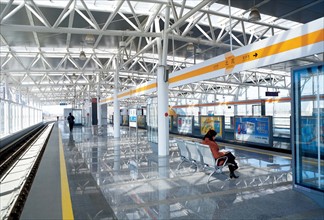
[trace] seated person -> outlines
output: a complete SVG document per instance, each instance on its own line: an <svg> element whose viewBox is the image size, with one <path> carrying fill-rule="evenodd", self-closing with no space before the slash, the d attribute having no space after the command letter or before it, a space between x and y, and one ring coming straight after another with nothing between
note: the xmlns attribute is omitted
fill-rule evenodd
<svg viewBox="0 0 324 220"><path fill-rule="evenodd" d="M227 156L228 160L227 160L229 171L230 169L230 178L237 178L240 176L236 176L234 173L235 170L238 169L238 166L235 160L235 156L230 152L223 152L219 151L219 147L215 140L217 133L215 130L209 130L203 138L202 144L208 145L210 148L215 159L216 159L223 156Z"/></svg>

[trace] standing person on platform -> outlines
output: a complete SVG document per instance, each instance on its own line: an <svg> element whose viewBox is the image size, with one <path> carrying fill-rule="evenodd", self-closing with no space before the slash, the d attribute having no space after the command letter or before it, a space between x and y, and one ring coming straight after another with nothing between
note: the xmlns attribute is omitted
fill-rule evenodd
<svg viewBox="0 0 324 220"><path fill-rule="evenodd" d="M216 159L220 157L225 156L229 159L227 161L230 172L230 178L237 178L240 176L236 176L234 173L235 170L238 169L238 166L235 160L235 156L230 152L223 152L219 151L219 147L215 140L217 133L215 130L209 130L203 138L202 144L208 145L210 148L215 159Z"/></svg>
<svg viewBox="0 0 324 220"><path fill-rule="evenodd" d="M69 123L70 132L72 132L74 124L75 117L71 114L73 113L69 113L69 116L67 118L68 123Z"/></svg>

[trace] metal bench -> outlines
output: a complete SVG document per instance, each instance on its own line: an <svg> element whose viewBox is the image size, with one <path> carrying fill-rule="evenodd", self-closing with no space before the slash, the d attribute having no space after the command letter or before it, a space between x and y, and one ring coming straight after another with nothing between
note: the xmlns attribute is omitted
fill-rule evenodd
<svg viewBox="0 0 324 220"><path fill-rule="evenodd" d="M204 144L196 143L197 148L202 156L203 160L204 168L212 171L209 175L207 182L208 183L211 176L216 172L222 173L222 169L226 166L228 165L227 160L228 160L227 156L223 156L219 158L215 159L211 151L209 146Z"/></svg>
<svg viewBox="0 0 324 220"><path fill-rule="evenodd" d="M190 158L190 154L185 143L186 142L182 140L176 139L176 141L179 151L181 161L177 167L177 171L179 169L181 164L185 162L192 163L191 159Z"/></svg>

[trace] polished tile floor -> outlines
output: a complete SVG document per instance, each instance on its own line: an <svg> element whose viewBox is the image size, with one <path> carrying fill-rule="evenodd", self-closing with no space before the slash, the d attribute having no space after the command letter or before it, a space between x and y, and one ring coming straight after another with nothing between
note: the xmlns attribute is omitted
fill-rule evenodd
<svg viewBox="0 0 324 220"><path fill-rule="evenodd" d="M121 139L113 139L113 128L110 126L99 129L98 134L94 136L92 127L75 127L71 134L67 127L60 122L67 166L73 206L76 219L199 219L324 219L324 210L311 200L300 193L292 190L292 182L291 159L290 155L263 151L226 144L223 148L231 151L236 155L240 167L237 173L240 177L235 180L228 179L228 168L224 169L223 173L214 174L207 184L208 174L185 163L177 169L180 160L177 147L172 140L179 137L170 135L170 155L166 157L158 157L152 151L148 143L146 130L138 130L137 135L135 129L121 128ZM185 139L192 139L187 137L181 137Z"/></svg>

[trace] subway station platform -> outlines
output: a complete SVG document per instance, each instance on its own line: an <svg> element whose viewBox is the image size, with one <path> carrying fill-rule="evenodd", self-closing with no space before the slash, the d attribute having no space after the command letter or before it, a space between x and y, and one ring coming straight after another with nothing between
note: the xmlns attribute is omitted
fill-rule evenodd
<svg viewBox="0 0 324 220"><path fill-rule="evenodd" d="M56 164L45 172L40 171L40 175L52 176L52 181L40 177L34 181L32 190L25 205L21 219L49 219L54 216L49 212L56 212L56 219L62 212L62 219L66 219L63 212L71 213L70 217L76 219L324 219L324 210L312 200L299 192L292 190L292 182L291 155L227 144L219 143L222 148L233 152L236 156L240 167L237 173L240 177L234 180L229 179L229 172L227 168L223 169L223 173L215 173L207 184L208 173L184 163L177 169L180 162L179 151L173 139L179 138L200 141L199 139L170 135L170 156L161 158L155 155L147 142L146 130L138 130L138 134L127 127L121 128L121 139L113 138L113 128L109 126L100 128L97 135L93 135L92 127L74 127L72 134L62 120L54 126L51 138L53 142L49 141L42 164ZM62 161L57 153L52 153L46 157L46 152L50 149L57 152L61 141L65 159L67 180L62 175ZM67 184L70 196L71 206L67 205L66 192L61 195L54 186L61 183L61 187ZM49 207L45 213L46 209L39 209L35 201ZM37 184L41 184L45 193L36 190Z"/></svg>

